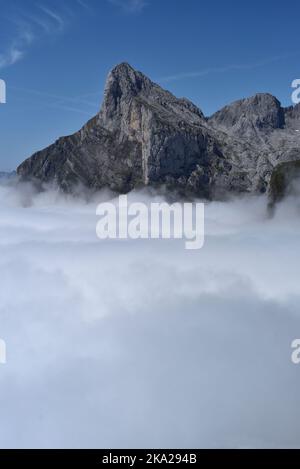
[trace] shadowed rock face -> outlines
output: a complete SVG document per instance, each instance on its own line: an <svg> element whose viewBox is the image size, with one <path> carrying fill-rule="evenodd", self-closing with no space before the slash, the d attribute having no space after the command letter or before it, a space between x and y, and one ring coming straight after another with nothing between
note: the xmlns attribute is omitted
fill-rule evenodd
<svg viewBox="0 0 300 469"><path fill-rule="evenodd" d="M277 99L268 94L261 94L235 103L224 108L209 119L192 103L186 99L179 99L161 88L140 72L135 71L130 65L123 63L112 70L107 79L103 104L99 113L74 135L62 138L49 147L35 154L19 166L18 173L22 179L34 179L42 182L54 182L65 191L71 192L78 183L95 190L105 187L121 192L126 192L140 186L156 186L164 184L186 195L191 194L209 198L222 197L229 192L265 192L268 188L273 168L283 161L300 159L300 134L296 132L300 114L296 108L283 109Z"/></svg>
<svg viewBox="0 0 300 469"><path fill-rule="evenodd" d="M294 161L283 163L277 166L273 171L270 183L270 205L271 207L282 200L285 196L299 196L300 190L300 160Z"/></svg>

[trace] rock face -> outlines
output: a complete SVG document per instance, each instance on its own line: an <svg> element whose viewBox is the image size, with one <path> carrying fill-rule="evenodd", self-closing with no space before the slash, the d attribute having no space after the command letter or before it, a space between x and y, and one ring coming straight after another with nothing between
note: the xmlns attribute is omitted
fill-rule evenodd
<svg viewBox="0 0 300 469"><path fill-rule="evenodd" d="M186 99L178 99L124 62L114 68L107 78L104 101L100 112L78 132L71 136L61 138L51 146L35 154L20 165L17 171L21 179L33 179L43 182L54 182L65 191L71 192L78 183L95 190L107 187L120 192L127 192L138 186L158 186L164 184L171 188L175 188L183 194L192 194L206 198L221 197L230 192L265 192L268 188L274 167L282 162L300 159L300 121L300 111L299 107L283 109L276 98L268 94L259 94L226 107L207 120L195 105Z"/></svg>
<svg viewBox="0 0 300 469"><path fill-rule="evenodd" d="M270 183L270 205L271 207L282 200L285 197L290 195L299 196L300 194L300 160L296 160L298 161L293 161L279 164L273 171Z"/></svg>
<svg viewBox="0 0 300 469"><path fill-rule="evenodd" d="M270 94L258 94L253 97L238 101L224 108L209 119L211 124L224 129L227 132L239 138L248 139L255 139L259 141L270 134L274 129L283 129L285 122L285 113L278 100Z"/></svg>

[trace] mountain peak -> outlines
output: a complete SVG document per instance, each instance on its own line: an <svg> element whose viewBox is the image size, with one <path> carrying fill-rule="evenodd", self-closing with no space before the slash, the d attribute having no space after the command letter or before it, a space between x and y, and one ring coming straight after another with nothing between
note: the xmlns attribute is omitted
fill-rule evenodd
<svg viewBox="0 0 300 469"><path fill-rule="evenodd" d="M267 132L276 129L283 128L285 121L284 111L278 99L269 93L258 93L251 97L239 100L225 107L219 111L210 118L210 123L216 126L220 126L228 130L232 133L240 137L250 137L260 131Z"/></svg>
<svg viewBox="0 0 300 469"><path fill-rule="evenodd" d="M111 70L111 73L116 73L114 74L120 73L124 73L130 71L131 71L135 72L135 69L127 62L122 62L118 64Z"/></svg>
<svg viewBox="0 0 300 469"><path fill-rule="evenodd" d="M249 100L258 101L256 102L263 101L275 101L279 102L277 98L273 95L271 93L263 92L259 92L261 93L256 93L256 94L248 98Z"/></svg>
<svg viewBox="0 0 300 469"><path fill-rule="evenodd" d="M127 108L131 100L143 91L149 94L151 89L154 85L147 77L140 72L137 71L127 63L123 62L112 69L107 78L104 93L104 99L101 111L102 120L107 124L110 122L114 121L114 124L119 125L116 118L121 116L125 106Z"/></svg>
<svg viewBox="0 0 300 469"><path fill-rule="evenodd" d="M274 107L278 108L282 107L280 102L276 97L269 93L258 93L245 100L240 100L242 101L246 101L249 105L256 106L264 106L262 107L267 108Z"/></svg>
<svg viewBox="0 0 300 469"><path fill-rule="evenodd" d="M132 107L132 102L138 98L139 104L146 106L162 120L168 120L170 122L177 123L184 120L193 125L198 125L204 122L204 115L197 107L187 99L183 98L179 99L171 93L152 81L140 71L136 71L132 66L125 62L123 62L112 69L107 78L103 105L101 111L101 115L104 126L112 130L120 126L120 121L127 126L128 120L136 117L129 117Z"/></svg>
<svg viewBox="0 0 300 469"><path fill-rule="evenodd" d="M114 67L109 74L106 83L105 89L105 93L122 94L128 94L126 93L136 94L142 90L143 86L147 85L149 86L152 82L144 75L140 72L135 70L129 63L123 62Z"/></svg>

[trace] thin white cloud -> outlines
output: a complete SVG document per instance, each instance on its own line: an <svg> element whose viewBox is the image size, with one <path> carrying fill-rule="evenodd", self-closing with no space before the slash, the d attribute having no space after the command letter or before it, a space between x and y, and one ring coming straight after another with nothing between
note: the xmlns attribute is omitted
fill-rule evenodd
<svg viewBox="0 0 300 469"><path fill-rule="evenodd" d="M49 16L49 18L53 20L57 25L59 30L62 31L64 30L65 26L65 22L61 15L57 12L44 6L40 6L40 8L45 14Z"/></svg>
<svg viewBox="0 0 300 469"><path fill-rule="evenodd" d="M50 107L56 109L58 109L69 112L83 114L86 116L87 116L91 117L91 113L82 109L71 106L68 106L62 103L49 103L45 105L48 107Z"/></svg>
<svg viewBox="0 0 300 469"><path fill-rule="evenodd" d="M91 117L98 110L99 106L99 102L95 98L95 101L89 100L86 98L93 98L100 97L100 93L90 93L86 95L72 97L66 96L62 96L37 90L17 87L11 86L11 89L21 92L24 98L25 93L30 96L34 96L39 98L39 102L41 106L54 108L62 110L69 112L74 112L86 115L86 116Z"/></svg>
<svg viewBox="0 0 300 469"><path fill-rule="evenodd" d="M68 102L73 103L78 103L83 104L89 106L95 106L95 103L90 101L84 98L91 96L98 96L102 93L91 93L83 96L73 97L61 96L56 94L48 93L41 91L38 90L25 88L15 87L12 86L11 88L22 92L23 93L25 93L51 99L52 100L54 99Z"/></svg>
<svg viewBox="0 0 300 469"><path fill-rule="evenodd" d="M108 0L108 2L116 6L120 7L125 11L131 13L137 13L142 11L147 4L148 3L144 0Z"/></svg>
<svg viewBox="0 0 300 469"><path fill-rule="evenodd" d="M67 24L72 15L64 7L64 14L58 11L43 5L37 5L36 8L30 11L26 10L21 10L8 20L13 26L11 29L11 41L2 52L0 49L0 70L15 64L23 58L28 50L29 46L33 44L35 39L45 36L54 36L64 32ZM90 8L87 0L77 0L78 6L86 10Z"/></svg>
<svg viewBox="0 0 300 469"><path fill-rule="evenodd" d="M89 11L93 10L92 9L90 5L89 5L87 1L81 0L77 0L78 5L79 5L85 9Z"/></svg>
<svg viewBox="0 0 300 469"><path fill-rule="evenodd" d="M28 15L27 13L26 17L34 26L37 25L44 33L48 33L48 35L51 31L51 25L43 18L37 15Z"/></svg>
<svg viewBox="0 0 300 469"><path fill-rule="evenodd" d="M15 39L12 42L6 49L4 52L0 53L0 69L2 69L13 65L22 59L25 53L26 48L33 42L34 37L32 32L29 27L24 27L19 29Z"/></svg>
<svg viewBox="0 0 300 469"><path fill-rule="evenodd" d="M23 57L23 52L17 49L13 46L10 46L7 51L1 54L0 55L0 69L13 65Z"/></svg>
<svg viewBox="0 0 300 469"><path fill-rule="evenodd" d="M252 70L253 69L265 66L292 56L299 55L299 53L293 54L279 56L266 59L254 63L246 64L233 64L227 65L220 67L212 67L197 71L189 72L185 72L167 76L161 77L158 81L162 83L165 82L165 83L169 82L178 81L186 79L198 78L206 76L212 74L224 73L232 71Z"/></svg>

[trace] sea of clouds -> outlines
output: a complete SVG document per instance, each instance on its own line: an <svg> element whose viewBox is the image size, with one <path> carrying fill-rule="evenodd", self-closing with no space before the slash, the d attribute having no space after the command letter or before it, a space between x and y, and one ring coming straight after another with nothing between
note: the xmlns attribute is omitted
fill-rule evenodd
<svg viewBox="0 0 300 469"><path fill-rule="evenodd" d="M300 248L300 210L295 200L288 200L279 206L273 218L268 218L265 198L246 198L206 204L206 239L204 249L197 251L186 251L181 240L101 241L96 237L96 205L114 196L108 193L99 194L89 201L63 196L52 190L37 195L29 185L15 186L9 183L0 185L0 337L7 343L7 365L0 365L0 448L104 448L157 447L162 448L243 447L300 447L300 367L291 363L291 342L300 336ZM136 192L129 196L130 200L148 202L153 201L146 192Z"/></svg>

